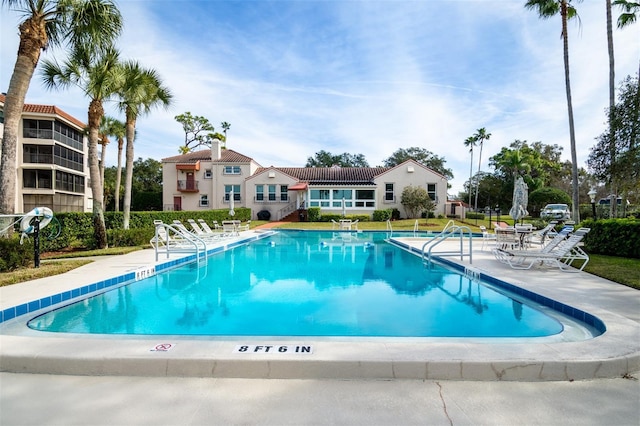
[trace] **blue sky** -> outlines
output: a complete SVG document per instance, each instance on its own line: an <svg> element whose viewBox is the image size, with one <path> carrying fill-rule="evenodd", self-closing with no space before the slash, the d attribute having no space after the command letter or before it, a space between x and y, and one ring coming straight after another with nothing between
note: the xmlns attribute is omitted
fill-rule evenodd
<svg viewBox="0 0 640 426"><path fill-rule="evenodd" d="M570 158L568 124L559 18L541 20L519 0L237 1L122 0L117 2L125 19L125 32L118 42L123 58L139 60L143 66L156 69L175 96L173 107L166 111L161 109L139 119L135 156L159 159L175 155L185 135L174 117L184 112L205 116L221 131L220 121L230 122L227 147L251 157L264 166L304 166L306 159L321 150L337 153L363 154L371 166L381 165L396 149L418 146L445 158L455 175L450 193L456 195L468 178L470 156L462 142L482 126L492 134L483 151L483 170L488 170L488 158L516 139L562 145L565 160ZM570 62L579 165L583 166L595 139L605 128L605 108L608 104L608 65L604 1L587 0L577 4L581 22L570 24ZM44 88L37 70L27 96L27 103L54 104L85 122L88 101L79 91L49 92ZM0 91L6 91L16 57L18 14L3 7L0 19ZM614 33L617 81L637 71L640 58L640 23ZM107 147L108 166L116 163L116 144ZM63 51L46 51L44 58L63 57ZM118 116L111 104L105 105L108 115Z"/></svg>

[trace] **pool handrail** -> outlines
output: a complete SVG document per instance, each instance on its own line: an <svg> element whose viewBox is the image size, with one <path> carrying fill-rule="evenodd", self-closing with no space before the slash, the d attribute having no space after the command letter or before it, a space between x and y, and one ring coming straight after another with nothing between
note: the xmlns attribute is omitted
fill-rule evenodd
<svg viewBox="0 0 640 426"><path fill-rule="evenodd" d="M473 234L471 230L468 226L460 226L456 225L450 226L447 224L442 232L432 239L424 243L421 250L422 252L422 260L425 261L425 254L430 265L431 263L431 253L433 248L452 236L459 235L460 245L459 250L437 252L438 256L443 256L460 255L460 260L462 261L464 257L469 257L469 263L472 264L472 252L473 254L472 246ZM469 241L469 250L468 254L464 254L464 239L466 233ZM427 246L429 246L428 251L424 252Z"/></svg>
<svg viewBox="0 0 640 426"><path fill-rule="evenodd" d="M202 254L206 259L206 254L207 246L204 240L189 232L186 233L171 225L160 221L154 221L155 227L155 235L151 242L155 251L155 260L158 261L160 253L166 253L167 260L171 252L178 253L191 252L195 252L198 263ZM178 238L172 238L171 235L172 232Z"/></svg>

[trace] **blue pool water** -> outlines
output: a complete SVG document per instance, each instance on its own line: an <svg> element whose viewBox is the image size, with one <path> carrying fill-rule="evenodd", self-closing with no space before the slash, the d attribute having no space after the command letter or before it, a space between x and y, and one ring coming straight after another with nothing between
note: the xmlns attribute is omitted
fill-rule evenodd
<svg viewBox="0 0 640 426"><path fill-rule="evenodd" d="M189 264L106 292L39 316L29 322L29 327L42 331L84 333L156 335L265 336L380 336L403 337L532 337L555 335L564 329L560 322L537 309L507 296L500 291L438 265L424 266L420 257L385 242L382 233L346 233L286 231L211 256L206 264Z"/></svg>

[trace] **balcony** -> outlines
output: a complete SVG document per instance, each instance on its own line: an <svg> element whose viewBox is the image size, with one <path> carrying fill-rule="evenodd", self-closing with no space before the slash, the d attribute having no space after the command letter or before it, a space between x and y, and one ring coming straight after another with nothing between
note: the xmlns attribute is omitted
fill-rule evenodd
<svg viewBox="0 0 640 426"><path fill-rule="evenodd" d="M186 180L178 180L177 183L177 190L181 192L199 192L199 181L195 180L194 181Z"/></svg>

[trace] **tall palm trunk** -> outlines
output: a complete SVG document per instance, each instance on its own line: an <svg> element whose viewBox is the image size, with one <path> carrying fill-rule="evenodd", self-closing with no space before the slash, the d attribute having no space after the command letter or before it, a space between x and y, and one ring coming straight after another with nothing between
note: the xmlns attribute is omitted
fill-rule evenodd
<svg viewBox="0 0 640 426"><path fill-rule="evenodd" d="M478 198L480 178L481 161L483 144L483 140L481 138L480 140L480 147L479 156L478 171L476 177L476 186L475 201L474 206L477 213Z"/></svg>
<svg viewBox="0 0 640 426"><path fill-rule="evenodd" d="M129 229L129 223L131 206L132 184L134 148L134 143L136 119L135 119L133 114L128 107L126 113L126 141L125 164L126 171L125 172L125 191L123 203L123 229Z"/></svg>
<svg viewBox="0 0 640 426"><path fill-rule="evenodd" d="M472 205L473 187L473 175L472 171L473 165L473 147L472 147L470 152L471 156L470 165L470 169L469 190L469 209Z"/></svg>
<svg viewBox="0 0 640 426"><path fill-rule="evenodd" d="M116 212L120 211L120 191L122 168L122 153L124 142L123 137L118 137L118 146L117 167L116 176L115 199L115 210Z"/></svg>
<svg viewBox="0 0 640 426"><path fill-rule="evenodd" d="M606 0L606 17L607 33L609 64L609 117L610 129L609 138L610 160L612 164L615 162L616 153L615 134L614 126L612 124L614 123L615 105L615 72L614 49L612 23L612 7L611 0ZM610 216L611 218L615 217L615 212L617 208L615 200L611 200L610 207ZM609 181L612 193L617 194L617 192L614 188L614 182Z"/></svg>
<svg viewBox="0 0 640 426"><path fill-rule="evenodd" d="M100 170L98 162L98 155L97 148L99 136L99 128L101 119L104 114L103 106L101 100L93 99L90 103L88 112L89 132L89 147L88 145L89 168L93 201L93 219L95 236L98 248L107 248L106 227L104 218L103 195L103 188L100 176Z"/></svg>
<svg viewBox="0 0 640 426"><path fill-rule="evenodd" d="M46 46L48 40L44 21L30 18L24 21L19 27L20 39L17 58L6 95L4 109L4 127L2 141L0 163L0 213L9 214L16 214L16 188L17 150L19 125L26 96L31 80L39 59L41 50ZM17 208L22 211L22 206Z"/></svg>
<svg viewBox="0 0 640 426"><path fill-rule="evenodd" d="M569 55L568 34L568 9L567 0L562 0L561 5L562 29L565 76L566 93L569 121L570 141L572 168L572 218L577 224L580 220L579 213L579 194L578 175L577 154L575 134L575 129L572 104L570 80Z"/></svg>

